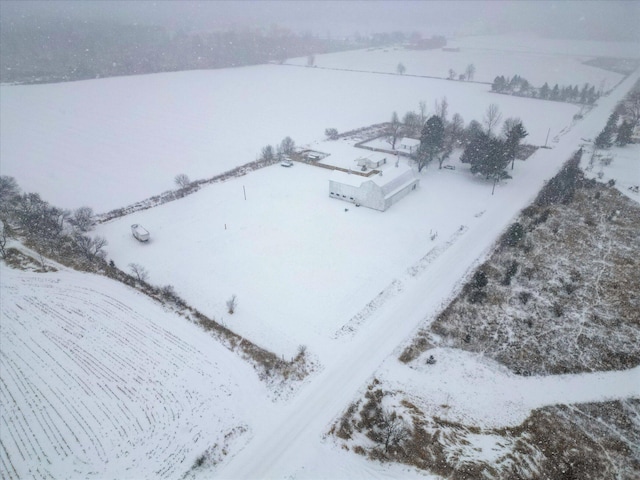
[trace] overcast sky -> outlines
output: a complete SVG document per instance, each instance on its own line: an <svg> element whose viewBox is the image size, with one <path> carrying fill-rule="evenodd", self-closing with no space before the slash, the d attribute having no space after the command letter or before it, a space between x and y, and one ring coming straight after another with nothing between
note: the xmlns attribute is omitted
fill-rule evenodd
<svg viewBox="0 0 640 480"><path fill-rule="evenodd" d="M6 21L27 16L53 16L77 19L111 19L127 23L139 23L161 25L174 30L183 28L200 31L241 27L268 27L275 24L301 32L338 36L400 30L405 32L418 31L425 35L438 34L448 35L516 31L534 33L540 35L603 39L608 38L640 41L640 0L611 1L439 1L214 1L84 0L10 1L0 0L1 18Z"/></svg>

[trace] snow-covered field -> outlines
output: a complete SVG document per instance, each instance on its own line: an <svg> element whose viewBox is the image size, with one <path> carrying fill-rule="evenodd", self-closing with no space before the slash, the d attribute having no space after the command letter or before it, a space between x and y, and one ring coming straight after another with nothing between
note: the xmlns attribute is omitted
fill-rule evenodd
<svg viewBox="0 0 640 480"><path fill-rule="evenodd" d="M278 165L205 189L187 198L100 225L95 231L109 240L109 256L122 268L132 262L143 264L149 271L152 284L173 284L178 293L204 313L221 320L229 327L271 350L292 356L300 343L313 349L333 336L374 297L432 249L445 243L464 224L473 221L492 201L490 184L474 179L462 168L456 171L430 169L422 178L421 187L384 213L329 198L329 178L332 171L297 163L293 168L283 168ZM131 223L143 224L153 236L149 244L140 244L130 234ZM238 308L232 316L226 313L225 301L233 294L238 294ZM316 146L323 151L330 150L332 141ZM439 232L437 241L430 241L430 232ZM352 158L368 151L353 149Z"/></svg>
<svg viewBox="0 0 640 480"><path fill-rule="evenodd" d="M544 38L527 34L517 35L509 34L507 35L485 35L465 36L453 38L449 43L454 47L473 49L487 49L508 52L533 53L595 57L636 58L640 58L639 43L629 42L595 41L571 39L558 39Z"/></svg>
<svg viewBox="0 0 640 480"><path fill-rule="evenodd" d="M0 265L0 313L2 329L0 339L0 399L2 406L0 410L0 477L9 479L30 478L177 478L190 469L197 457L217 443L219 451L232 440L238 441L252 420L252 412L264 394L264 389L247 364L215 342L199 328L164 310L145 296L104 277L70 271L43 274L22 272Z"/></svg>
<svg viewBox="0 0 640 480"><path fill-rule="evenodd" d="M640 183L640 144L630 144L623 147L619 147L615 146L611 148L600 152L594 156L592 161L592 151L588 150L581 163L588 177L595 178L603 182L613 180L616 186L623 194L640 203L640 194L638 190Z"/></svg>
<svg viewBox="0 0 640 480"><path fill-rule="evenodd" d="M0 139L1 174L14 176L25 191L34 191L53 204L67 209L88 205L98 213L124 206L174 188L174 176L185 172L192 180L209 177L254 160L264 145L278 143L288 135L301 145L322 138L325 129L331 127L344 131L390 120L393 110L402 116L405 112L418 109L418 103L424 99L432 112L434 100L447 96L451 114L458 111L468 123L473 118L481 121L488 104L498 104L504 117L521 117L529 133L528 143L544 145L549 128L553 139L580 109L573 105L492 94L487 85L409 77L266 65L232 69L170 73L44 85L0 86Z"/></svg>
<svg viewBox="0 0 640 480"><path fill-rule="evenodd" d="M552 88L556 82L561 86L589 83L605 90L611 89L624 77L620 74L583 64L584 61L599 56L639 58L640 45L629 43L570 42L559 48L557 42L540 40L529 37L463 37L449 41L446 47L459 48L458 52L444 51L440 49L428 50L409 50L402 47L388 47L335 53L315 56L316 67L391 73L396 73L398 64L402 63L406 69L406 75L430 76L448 78L450 68L456 72L455 79L472 63L476 68L474 81L491 82L499 75L511 77L517 74L527 79L533 86L540 87L547 81ZM308 58L291 59L286 62L293 65L307 65Z"/></svg>

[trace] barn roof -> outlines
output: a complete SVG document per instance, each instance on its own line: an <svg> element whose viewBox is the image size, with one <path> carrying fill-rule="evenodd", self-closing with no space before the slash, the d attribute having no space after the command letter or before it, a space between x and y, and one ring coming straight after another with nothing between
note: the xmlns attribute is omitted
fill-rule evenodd
<svg viewBox="0 0 640 480"><path fill-rule="evenodd" d="M333 171L330 180L347 185L355 187L360 187L364 182L371 181L381 188L384 195L386 197L405 187L408 184L414 181L416 177L411 167L401 164L397 167L387 164L387 167L381 170L382 175L377 174L366 177L352 173L351 174L337 170Z"/></svg>

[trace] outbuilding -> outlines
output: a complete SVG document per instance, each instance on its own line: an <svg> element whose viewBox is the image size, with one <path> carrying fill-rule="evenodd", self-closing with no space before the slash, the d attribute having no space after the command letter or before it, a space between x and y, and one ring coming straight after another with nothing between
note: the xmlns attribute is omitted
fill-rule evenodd
<svg viewBox="0 0 640 480"><path fill-rule="evenodd" d="M396 150L403 153L411 155L416 152L420 144L420 140L414 139L415 138L403 137L398 143Z"/></svg>
<svg viewBox="0 0 640 480"><path fill-rule="evenodd" d="M367 176L336 170L332 173L329 182L330 197L381 211L384 211L412 191L416 189L419 183L419 179L408 165L389 166L380 172Z"/></svg>
<svg viewBox="0 0 640 480"><path fill-rule="evenodd" d="M382 154L375 152L377 153L372 153L367 156L360 157L356 159L356 164L361 167L372 169L379 167L387 163L387 154Z"/></svg>

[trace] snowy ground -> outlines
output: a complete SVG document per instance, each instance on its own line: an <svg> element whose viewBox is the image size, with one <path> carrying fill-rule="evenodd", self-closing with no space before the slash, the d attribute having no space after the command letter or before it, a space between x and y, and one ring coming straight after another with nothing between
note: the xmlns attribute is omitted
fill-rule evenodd
<svg viewBox="0 0 640 480"><path fill-rule="evenodd" d="M559 39L542 38L525 34L521 35L482 35L459 37L451 40L451 46L472 49L482 49L499 50L507 52L537 53L564 56L610 57L621 58L640 58L639 44L632 42L617 42Z"/></svg>
<svg viewBox="0 0 640 480"><path fill-rule="evenodd" d="M515 36L465 37L449 40L447 47L460 47L460 52L450 52L439 49L429 50L407 50L402 47L388 47L335 53L315 56L315 66L322 68L330 68L391 73L396 74L399 62L405 66L407 75L418 75L448 78L450 68L457 74L462 74L470 63L476 67L474 81L492 82L497 75L512 76L517 74L525 78L533 85L539 87L548 82L552 88L555 82L562 86L589 83L599 88L602 83L605 91L611 89L624 77L620 74L583 64L584 61L599 56L608 56L638 58L639 45L630 43L571 42L558 49L557 42ZM287 64L307 66L307 57L288 59Z"/></svg>
<svg viewBox="0 0 640 480"><path fill-rule="evenodd" d="M12 423L30 428L42 444L25 447L57 459L56 471L99 476L179 477L199 455L235 426L248 425L252 438L246 447L230 447L231 455L214 473L210 464L195 473L207 479L213 473L225 478L378 478L424 476L405 467L378 465L338 449L326 435L330 426L381 366L391 377L398 348L432 314L450 299L464 276L488 254L495 239L579 145L581 139L596 136L615 103L638 76L638 72L569 129L576 106L489 94L485 85L279 66L267 66L214 72L191 72L28 87L2 87L2 174L15 175L24 189L37 191L56 205L72 207L87 203L99 211L123 205L170 188L174 174L184 171L193 178L208 176L253 159L260 147L290 134L299 144L315 142L326 128L351 129L388 119L390 112L417 109L417 102L448 96L451 111L479 120L489 102L498 103L505 116L521 116L529 132L528 142L540 145L552 127L551 146L516 164L512 179L498 186L494 197L488 183L470 176L465 165L454 171L429 168L421 175L421 187L383 214L328 198L328 170L300 164L288 169L277 165L204 189L186 198L101 225L96 231L109 239L108 253L121 269L132 261L148 267L152 283L174 285L178 293L205 313L224 321L230 328L279 353L291 356L298 344L306 344L324 367L290 400L272 405L250 370L203 333L126 288L92 276L64 272L44 275L2 271L2 360L22 369L1 392L14 391L33 412ZM447 383L457 377L461 383L476 374L488 384L505 382L532 391L554 385L554 379L533 378L520 385L498 367L459 352L442 352L459 370L446 361L420 379L426 396L460 392ZM606 399L637 394L637 369L617 375L566 377L577 391L522 400L511 388L503 404L517 406L508 421L516 422L527 408L562 401ZM56 411L87 423L70 430L104 441L115 454L115 460L82 451L72 432L62 436ZM460 415L479 416L471 389L452 399ZM148 384L150 393L126 389L93 397L91 389L114 387L120 374L124 385ZM139 222L151 231L152 243L141 245L130 236L129 224ZM312 148L346 158L350 148L339 142L313 143ZM92 365L111 370L83 373L77 365L86 356L81 348L102 360ZM145 440L126 449L127 429L138 429L129 418L139 419ZM488 405L506 390L474 385ZM233 318L224 313L224 301L235 292L240 300ZM34 356L41 343L61 364L48 364ZM87 382L64 390L59 376L74 374ZM114 343L136 340L135 349L122 349L123 358L112 355ZM46 397L19 385L23 378L35 388L60 389ZM80 354L69 356L49 338L62 338ZM6 441L3 427L3 446L17 459L18 436ZM87 405L75 416L66 413L79 397ZM39 464L16 460L17 468L38 468ZM11 319L15 334L5 334L5 319ZM101 327L82 331L83 321L95 322ZM65 438L72 453L64 451L57 438ZM130 404L129 417L115 409ZM120 402L121 395L134 395L130 403ZM31 371L37 365L50 377ZM25 342L31 350L14 347L19 342ZM25 321L40 316L41 324ZM165 417L171 410L181 417ZM147 421L145 410L156 416Z"/></svg>
<svg viewBox="0 0 640 480"><path fill-rule="evenodd" d="M637 189L640 185L640 144L630 144L623 147L613 147L609 149L600 151L594 156L592 162L592 150L588 149L581 163L586 175L591 178L595 178L602 182L615 181L615 185L623 194L640 203L640 194Z"/></svg>
<svg viewBox="0 0 640 480"><path fill-rule="evenodd" d="M464 424L484 428L514 427L526 420L532 410L549 405L583 403L640 396L640 366L630 370L570 375L532 376L526 377L515 375L505 367L480 354L476 354L456 349L436 348L430 350L410 368L395 359L390 359L375 373L378 378L391 388L409 393L417 402L425 414ZM437 360L433 366L424 362L430 354Z"/></svg>
<svg viewBox="0 0 640 480"><path fill-rule="evenodd" d="M301 343L313 350L332 347L325 342L356 326L369 309L366 304L382 291L384 297L400 292L410 269L422 269L470 226L482 222L483 212L500 208L503 199L514 194L518 187L512 181L499 186L496 195L491 196L491 184L470 175L467 166L460 164L455 155L449 163L457 167L456 171L440 170L434 165L422 172L420 188L383 213L329 198L328 181L332 171L302 164L287 169L276 165L230 181L208 187L189 197L97 226L96 233L107 237L109 256L123 269L130 263L140 263L150 272L150 282L159 285L172 284L180 295L201 311L222 321L236 332L273 351L292 357ZM313 143L313 149L332 154L323 162L355 168L355 158L369 151L354 148L344 141ZM513 175L523 181L544 166L545 161L535 155L524 162L518 162ZM129 226L134 223L141 224L152 233L150 244L140 244L131 235ZM238 295L239 305L233 316L227 314L225 302L233 294Z"/></svg>
<svg viewBox="0 0 640 480"><path fill-rule="evenodd" d="M417 327L448 303L452 294L460 285L459 281L487 256L495 239L512 220L535 196L545 180L551 177L577 148L581 137L590 137L601 130L602 124L616 103L633 84L640 72L636 73L572 130L560 139L552 150L538 150L534 156L518 166L521 173L502 186L477 222L470 222L467 230L447 248L429 262L422 272L410 277L402 277L402 293L385 298L347 343L336 342L329 356L323 357L326 367L306 389L276 416L264 420L251 444L224 466L220 474L232 477L268 476L278 478L344 477L346 471L340 463L322 462L322 469L311 472L306 468L310 465L318 466L320 457L326 459L331 447L325 442L318 443L327 433L330 425L340 416L335 413L344 410L348 404L360 398L358 385L370 383L372 376L392 353L399 354L398 344L411 335ZM638 397L638 368L619 374L575 377L580 386L575 393L586 392L586 397L565 397L569 401ZM459 412L473 412L476 399L472 391L465 390L450 400ZM436 391L451 381L445 368L442 373L425 384L424 396L428 398L431 390ZM467 374L464 368L458 374L461 383L485 368L472 360ZM555 394L530 400L530 406L563 401L564 397ZM532 392L544 388L549 380L534 376L529 387ZM485 378L485 383L504 377L503 370L494 365L491 374ZM517 391L509 389L505 392L512 397L500 400L516 404L520 398ZM500 388L493 391L487 405L506 393ZM462 360L465 354L458 353L457 359Z"/></svg>
<svg viewBox="0 0 640 480"><path fill-rule="evenodd" d="M468 123L473 118L481 121L488 104L498 104L505 120L509 116L521 117L529 133L528 143L544 145L549 128L553 139L580 109L574 105L492 94L487 85L419 78L267 65L232 69L170 73L44 85L0 86L0 138L1 174L14 176L25 191L34 191L56 206L70 208L88 205L98 213L131 204L175 187L173 180L176 174L185 173L193 180L212 176L254 160L263 146L280 142L287 135L300 145L322 138L325 129L331 127L344 131L390 120L393 110L402 116L405 112L418 109L418 103L424 99L432 112L434 100L447 96L451 115L458 111Z"/></svg>
<svg viewBox="0 0 640 480"><path fill-rule="evenodd" d="M70 271L41 274L13 270L1 264L0 269L0 315L2 319L2 334L0 338L1 401L0 418L0 469L2 478L178 478L191 467L198 456L217 443L219 451L226 444L225 435L237 429L236 434L252 423L252 411L265 393L250 367L236 356L217 344L204 332L175 315L167 312L143 295L104 277Z"/></svg>

